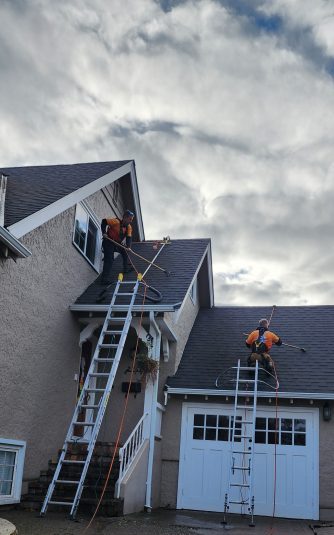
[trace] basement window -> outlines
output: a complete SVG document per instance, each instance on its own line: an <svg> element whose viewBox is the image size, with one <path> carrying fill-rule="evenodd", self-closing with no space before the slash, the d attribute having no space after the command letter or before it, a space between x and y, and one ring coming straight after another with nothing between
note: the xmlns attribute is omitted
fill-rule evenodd
<svg viewBox="0 0 334 535"><path fill-rule="evenodd" d="M22 482L25 451L26 443L23 441L4 439L0 438L0 505L14 503L20 502Z"/></svg>
<svg viewBox="0 0 334 535"><path fill-rule="evenodd" d="M89 208L86 203L81 203L76 206L75 222L73 238L73 243L80 251L89 263L99 272L101 243L99 229L100 227L97 218Z"/></svg>

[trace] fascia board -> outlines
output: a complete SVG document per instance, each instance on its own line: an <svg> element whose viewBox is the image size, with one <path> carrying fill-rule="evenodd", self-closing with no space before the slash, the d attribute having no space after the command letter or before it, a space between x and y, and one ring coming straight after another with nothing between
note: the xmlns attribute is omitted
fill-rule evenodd
<svg viewBox="0 0 334 535"><path fill-rule="evenodd" d="M21 258L26 258L32 255L31 251L24 246L17 240L15 236L11 235L7 230L0 226L0 241L5 244L5 246L9 248L15 255Z"/></svg>
<svg viewBox="0 0 334 535"><path fill-rule="evenodd" d="M187 291L185 296L179 309L178 309L175 321L177 323L179 319L186 302L190 289L198 275L200 269L205 258L209 251L209 245L208 245L204 252L204 253L199 263L195 273ZM213 287L211 284L210 289L210 302L212 301L213 303L213 296L212 291ZM209 264L209 259L212 259L210 254L210 258L208 258L208 266Z"/></svg>
<svg viewBox="0 0 334 535"><path fill-rule="evenodd" d="M214 305L214 287L213 278L212 259L212 255L211 238L208 247L208 274L209 278L210 298L210 304L212 308Z"/></svg>
<svg viewBox="0 0 334 535"><path fill-rule="evenodd" d="M96 312L100 313L107 312L110 305L100 305L78 304L70 305L69 309L74 312ZM158 312L175 312L175 305L143 305L145 306L139 305L135 305L132 310L135 312L139 312L143 311L145 312L149 311ZM117 306L117 311L123 312L128 310L128 306L125 305L124 307L120 306Z"/></svg>
<svg viewBox="0 0 334 535"><path fill-rule="evenodd" d="M141 209L140 199L138 185L137 177L136 172L135 163L134 160L131 164L131 174L130 172L132 188L134 197L135 213L136 222L137 222L140 241L145 241L145 236L143 223Z"/></svg>
<svg viewBox="0 0 334 535"><path fill-rule="evenodd" d="M235 391L228 390L210 389L181 388L175 388L167 386L167 394L190 395L213 396L213 397L222 396L226 396L230 397L235 395ZM325 400L334 399L334 392L323 393L315 392L278 392L278 397L284 399L314 399ZM274 389L273 391L262 391L257 393L257 397L264 398L272 398L276 397L276 393ZM239 391L239 394L245 396L252 397L252 392L248 391Z"/></svg>
<svg viewBox="0 0 334 535"><path fill-rule="evenodd" d="M63 212L101 189L111 183L128 173L132 176L133 162L131 161L86 185L73 192L16 223L8 227L8 229L15 237L19 238L43 224L59 214ZM138 194L138 188L134 193L134 199ZM135 178L131 180L133 186ZM140 224L142 225L142 220Z"/></svg>

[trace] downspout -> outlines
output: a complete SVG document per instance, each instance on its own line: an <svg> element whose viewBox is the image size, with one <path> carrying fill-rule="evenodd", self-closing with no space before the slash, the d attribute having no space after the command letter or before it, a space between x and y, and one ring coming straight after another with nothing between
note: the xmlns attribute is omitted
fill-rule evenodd
<svg viewBox="0 0 334 535"><path fill-rule="evenodd" d="M146 491L145 508L147 512L151 512L152 508L152 490L153 468L155 441L156 418L157 408L157 401L159 378L159 368L158 368L156 380L153 385L151 404L151 410L150 412L151 416L149 438L149 447L148 464L146 484ZM159 362L160 358L161 332L155 320L153 311L150 311L150 324L154 329L156 334L152 353L152 357Z"/></svg>

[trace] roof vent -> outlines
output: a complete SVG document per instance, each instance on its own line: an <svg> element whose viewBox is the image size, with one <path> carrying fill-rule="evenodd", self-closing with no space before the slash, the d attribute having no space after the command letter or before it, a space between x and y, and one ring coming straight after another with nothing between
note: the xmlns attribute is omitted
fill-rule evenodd
<svg viewBox="0 0 334 535"><path fill-rule="evenodd" d="M7 177L6 175L2 173L1 175L0 184L0 226L4 227L5 207L5 200L7 181Z"/></svg>

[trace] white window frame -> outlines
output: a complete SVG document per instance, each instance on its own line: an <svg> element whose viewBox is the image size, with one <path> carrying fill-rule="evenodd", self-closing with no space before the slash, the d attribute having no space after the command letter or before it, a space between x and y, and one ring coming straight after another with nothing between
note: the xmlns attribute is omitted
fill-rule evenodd
<svg viewBox="0 0 334 535"><path fill-rule="evenodd" d="M197 277L196 277L192 284L190 291L190 296L191 300L195 306L197 302Z"/></svg>
<svg viewBox="0 0 334 535"><path fill-rule="evenodd" d="M1 438L0 436L0 450L12 452L16 453L15 464L13 476L13 482L11 495L0 495L0 505L7 504L15 503L19 503L21 498L22 481L23 475L24 463L26 447L26 442L17 440Z"/></svg>
<svg viewBox="0 0 334 535"><path fill-rule="evenodd" d="M100 223L97 217L89 206L85 201L82 201L76 205L75 210L74 224L72 238L72 242L75 247L81 254L85 259L93 268L93 269L99 273L100 269L101 259L101 240ZM85 253L78 245L75 241L75 225L77 209L78 205L85 211L88 217L96 228L97 232L97 235L95 251L95 259L94 264L88 257Z"/></svg>

